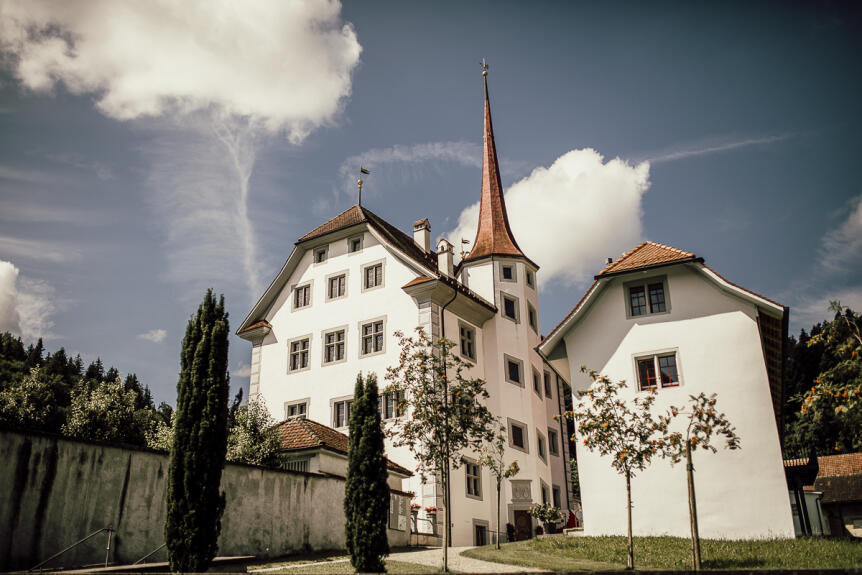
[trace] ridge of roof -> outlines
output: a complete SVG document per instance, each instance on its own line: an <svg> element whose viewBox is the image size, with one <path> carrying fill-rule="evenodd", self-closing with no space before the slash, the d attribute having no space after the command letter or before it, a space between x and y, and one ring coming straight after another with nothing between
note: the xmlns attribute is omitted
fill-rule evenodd
<svg viewBox="0 0 862 575"><path fill-rule="evenodd" d="M493 255L526 257L518 246L510 227L506 210L494 138L486 76L484 76L484 120L482 177L478 228L471 252L464 257L465 262Z"/></svg>
<svg viewBox="0 0 862 575"><path fill-rule="evenodd" d="M684 251L665 244L649 241L644 241L630 251L623 253L621 257L604 267L595 277L600 277L663 265L685 261L693 261L698 259L694 253Z"/></svg>

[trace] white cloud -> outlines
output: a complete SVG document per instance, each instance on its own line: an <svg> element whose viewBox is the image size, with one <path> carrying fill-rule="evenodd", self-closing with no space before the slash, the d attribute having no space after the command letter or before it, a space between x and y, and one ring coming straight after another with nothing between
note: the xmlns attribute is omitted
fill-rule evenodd
<svg viewBox="0 0 862 575"><path fill-rule="evenodd" d="M706 155L746 147L773 143L785 140L789 138L789 134L774 136L725 141L715 141L708 143L702 143L674 149L668 149L653 153L648 155L644 160L654 164L668 162L692 157Z"/></svg>
<svg viewBox="0 0 862 575"><path fill-rule="evenodd" d="M52 331L54 327L52 316L55 311L55 290L46 282L21 276L17 267L6 261L0 261L0 331L10 331L28 340L33 340L39 337L48 338L57 337Z"/></svg>
<svg viewBox="0 0 862 575"><path fill-rule="evenodd" d="M862 193L851 200L847 205L847 218L838 226L825 234L822 240L821 259L822 264L831 272L839 272L850 269L858 269L862 264Z"/></svg>
<svg viewBox="0 0 862 575"><path fill-rule="evenodd" d="M249 378L251 373L251 369L250 364L246 363L240 363L239 367L235 369L231 369L230 372L231 377L244 378Z"/></svg>
<svg viewBox="0 0 862 575"><path fill-rule="evenodd" d="M816 323L833 319L834 313L829 310L829 302L837 300L843 305L848 306L858 313L862 308L862 286L858 286L829 291L819 296L802 299L797 305L791 308L791 321L794 326L791 330L791 335L796 335L799 329L803 328L807 330Z"/></svg>
<svg viewBox="0 0 862 575"><path fill-rule="evenodd" d="M165 340L167 334L166 330L162 329L154 329L144 333L138 334L137 337L139 339L146 340L155 343L160 343Z"/></svg>
<svg viewBox="0 0 862 575"><path fill-rule="evenodd" d="M56 263L61 263L79 260L82 255L79 249L61 243L44 240L30 240L0 235L0 254L18 259L26 259L36 261L46 261Z"/></svg>
<svg viewBox="0 0 862 575"><path fill-rule="evenodd" d="M557 159L550 167L536 167L530 175L511 186L505 193L505 201L512 231L521 249L541 267L541 279L544 284L556 279L570 284L593 276L608 256L615 257L639 243L642 237L641 198L650 186L648 162L632 165L618 158L605 162L603 157L593 149L571 150ZM444 236L458 247L462 238L473 241L475 237L479 206L478 202L462 211L456 228Z"/></svg>

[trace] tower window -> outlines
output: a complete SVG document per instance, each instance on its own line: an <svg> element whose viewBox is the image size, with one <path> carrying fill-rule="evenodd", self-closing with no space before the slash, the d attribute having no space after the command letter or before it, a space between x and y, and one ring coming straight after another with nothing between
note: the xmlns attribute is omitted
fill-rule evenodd
<svg viewBox="0 0 862 575"><path fill-rule="evenodd" d="M523 363L519 360L504 354L505 362L505 368L506 380L516 385L523 387L524 386L523 379L524 381L523 372Z"/></svg>
<svg viewBox="0 0 862 575"><path fill-rule="evenodd" d="M502 314L507 318L517 322L519 321L518 300L513 296L508 295L501 292Z"/></svg>

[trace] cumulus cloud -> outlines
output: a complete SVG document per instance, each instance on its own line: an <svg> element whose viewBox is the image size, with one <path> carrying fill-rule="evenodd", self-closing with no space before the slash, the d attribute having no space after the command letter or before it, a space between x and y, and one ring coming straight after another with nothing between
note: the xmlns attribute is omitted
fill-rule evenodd
<svg viewBox="0 0 862 575"><path fill-rule="evenodd" d="M550 167L539 167L505 191L505 199L511 227L521 249L540 266L543 284L556 279L571 284L593 276L609 255L615 257L640 242L642 235L642 197L649 187L649 163L631 164L618 158L605 162L603 156L593 149L571 150L558 158ZM478 202L462 210L456 228L444 236L457 246L462 238L472 242L475 238L479 207Z"/></svg>
<svg viewBox="0 0 862 575"><path fill-rule="evenodd" d="M251 368L250 364L246 363L240 363L239 368L229 370L232 377L243 378L249 378L251 373Z"/></svg>
<svg viewBox="0 0 862 575"><path fill-rule="evenodd" d="M137 335L137 338L155 343L160 343L165 340L167 334L166 330L162 329L154 329Z"/></svg>
<svg viewBox="0 0 862 575"><path fill-rule="evenodd" d="M19 335L28 340L32 340L41 337L48 338L57 336L51 332L55 326L52 317L55 311L54 296L54 289L46 282L21 276L18 268L8 261L0 261L0 331L9 331Z"/></svg>

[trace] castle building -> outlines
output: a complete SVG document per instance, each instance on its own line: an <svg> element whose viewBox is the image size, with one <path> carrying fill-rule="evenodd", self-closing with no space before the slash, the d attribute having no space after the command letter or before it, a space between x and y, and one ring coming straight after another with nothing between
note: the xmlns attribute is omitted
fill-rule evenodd
<svg viewBox="0 0 862 575"><path fill-rule="evenodd" d="M487 407L506 425L508 439L506 461L518 461L520 473L504 483L501 498L501 524L497 525L495 479L477 463L478 454L463 452L463 465L451 473L452 545L489 544L511 522L519 539L533 535L536 525L527 512L534 502L549 502L565 510L575 507L569 473L569 431L554 416L564 411L572 396L566 378L536 352L540 339L537 265L519 248L508 221L495 146L486 76L484 80L484 139L479 223L473 249L455 267L453 245L444 239L432 246L428 219L415 221L412 238L359 203L299 238L281 270L237 330L238 335L252 343L250 396L262 398L275 417L305 417L346 433L356 374L374 372L382 379L387 367L398 363L399 350L393 332L412 334L417 326L434 338L444 337L456 343L456 351L472 365L467 375L487 381ZM444 507L440 484L422 483L416 475L404 479L402 489L415 493L415 502L420 505L419 531L443 532L430 522L441 520L423 510L427 507ZM417 467L411 452L387 443L387 458L408 469ZM402 417L394 400L385 397L381 399L384 419Z"/></svg>

